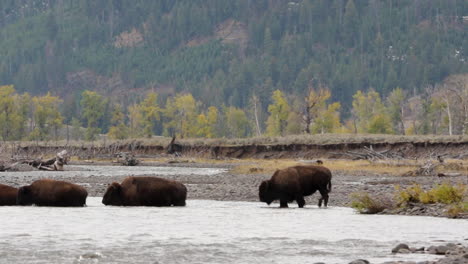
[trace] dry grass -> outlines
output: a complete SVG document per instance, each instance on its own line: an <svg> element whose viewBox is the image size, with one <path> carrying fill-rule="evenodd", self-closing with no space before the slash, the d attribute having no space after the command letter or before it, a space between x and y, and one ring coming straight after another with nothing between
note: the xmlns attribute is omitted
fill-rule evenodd
<svg viewBox="0 0 468 264"><path fill-rule="evenodd" d="M323 166L325 166L334 172L342 172L358 174L376 174L381 175L385 174L390 175L400 176L410 171L414 171L424 165L424 161L408 160L392 160L378 161L356 160L332 159L321 159L324 163ZM256 174L260 173L271 174L277 169L282 169L290 166L299 165L316 164L315 160L305 161L300 161L289 159L273 159L269 160L255 159L245 159L241 160L232 161L232 163L237 164L232 171L233 173L244 174ZM444 165L442 165L437 169L441 172L448 173L446 172L455 173L468 174L468 160L447 160Z"/></svg>
<svg viewBox="0 0 468 264"><path fill-rule="evenodd" d="M321 160L325 163L323 165L333 171L343 171L349 173L359 173L364 172L378 174L384 174L399 175L407 171L412 170L418 167L415 161L397 161L385 163L373 162L362 160L338 160L334 159L332 160ZM287 159L275 160L255 160L242 160L242 163L237 166L233 169L233 173L239 173L243 174L252 173L272 173L277 169L282 169L287 167L296 165L315 164L315 161L299 161Z"/></svg>

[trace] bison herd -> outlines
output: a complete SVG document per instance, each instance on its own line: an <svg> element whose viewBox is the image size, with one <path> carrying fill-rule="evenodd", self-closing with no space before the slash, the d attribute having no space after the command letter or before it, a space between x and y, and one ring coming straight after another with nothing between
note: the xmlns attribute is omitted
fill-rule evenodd
<svg viewBox="0 0 468 264"><path fill-rule="evenodd" d="M288 207L288 202L296 201L299 207L304 207L305 203L304 197L319 191L321 197L318 203L319 208L323 203L326 208L328 201L328 194L331 190L331 180L332 176L330 170L322 166L311 166L295 166L276 171L270 179L262 182L259 187L259 195L260 201L269 204L276 200L280 200L280 207ZM125 206L186 206L187 188L180 182L154 177L139 177L129 176L121 183L114 182L109 185L103 197L102 203L106 205ZM18 189L7 185L0 184L0 205L27 205L68 207L69 206L85 206L88 193L82 186L68 182L49 179L40 179L27 186L23 186Z"/></svg>

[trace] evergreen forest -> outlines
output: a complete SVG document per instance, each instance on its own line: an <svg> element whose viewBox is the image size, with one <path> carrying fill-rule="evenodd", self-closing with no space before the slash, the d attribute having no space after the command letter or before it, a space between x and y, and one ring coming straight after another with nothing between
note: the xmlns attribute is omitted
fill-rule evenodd
<svg viewBox="0 0 468 264"><path fill-rule="evenodd" d="M463 0L394 0L390 1L370 0L132 0L1 0L0 5L0 130L2 140L36 139L41 140L63 137L63 127L86 128L86 134L76 133L76 138L95 139L100 133L115 138L178 134L183 137L240 137L313 133L450 134L468 134L468 2Z"/></svg>

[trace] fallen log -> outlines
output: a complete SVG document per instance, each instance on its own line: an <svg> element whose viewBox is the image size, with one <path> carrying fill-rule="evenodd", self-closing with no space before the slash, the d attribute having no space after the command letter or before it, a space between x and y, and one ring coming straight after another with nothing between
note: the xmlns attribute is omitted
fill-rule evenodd
<svg viewBox="0 0 468 264"><path fill-rule="evenodd" d="M67 151L65 150L60 151L62 152L57 153L56 157L46 160L39 159L29 160L20 160L19 163L24 164L26 164L36 168L40 170L55 171L63 171L64 169L64 164L67 164L68 160Z"/></svg>

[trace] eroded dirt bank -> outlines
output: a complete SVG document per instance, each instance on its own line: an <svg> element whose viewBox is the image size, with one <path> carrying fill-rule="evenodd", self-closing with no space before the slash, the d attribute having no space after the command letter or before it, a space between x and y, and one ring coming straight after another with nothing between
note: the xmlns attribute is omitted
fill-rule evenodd
<svg viewBox="0 0 468 264"><path fill-rule="evenodd" d="M408 142L374 143L365 141L357 143L319 144L271 144L229 145L194 145L178 143L177 153L185 157L214 158L220 159L227 158L235 158L239 159L252 158L262 159L283 158L293 158L312 159L317 158L352 159L356 157L355 153L364 153L370 149L376 152L382 152L386 155L406 159L415 159L434 158L438 156L459 159L468 158L468 142ZM130 152L135 155L155 157L167 155L167 146L146 144L140 141L134 141L130 143L94 144L84 144L80 146L58 145L29 145L19 144L0 147L2 156L19 157L35 157L39 155L54 155L65 148L70 155L85 159L109 157L121 152Z"/></svg>

